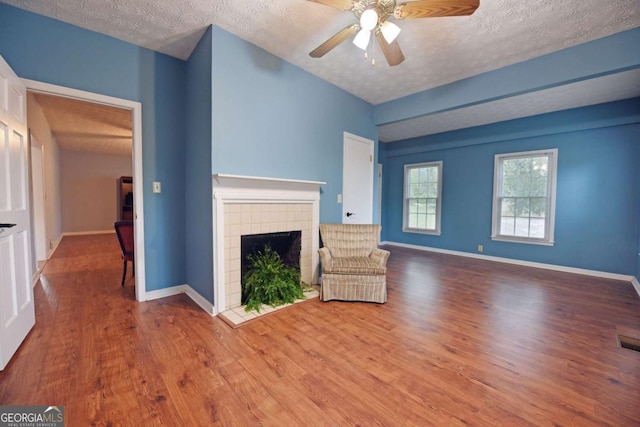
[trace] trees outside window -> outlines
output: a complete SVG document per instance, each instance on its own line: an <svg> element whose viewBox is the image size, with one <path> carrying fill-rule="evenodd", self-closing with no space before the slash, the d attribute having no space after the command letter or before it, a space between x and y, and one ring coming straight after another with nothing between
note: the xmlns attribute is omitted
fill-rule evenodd
<svg viewBox="0 0 640 427"><path fill-rule="evenodd" d="M403 224L403 231L433 234L440 234L441 191L442 177L442 162L436 162L405 165Z"/></svg>
<svg viewBox="0 0 640 427"><path fill-rule="evenodd" d="M555 204L557 149L495 155L494 168L494 187L493 208L492 239L552 245Z"/></svg>

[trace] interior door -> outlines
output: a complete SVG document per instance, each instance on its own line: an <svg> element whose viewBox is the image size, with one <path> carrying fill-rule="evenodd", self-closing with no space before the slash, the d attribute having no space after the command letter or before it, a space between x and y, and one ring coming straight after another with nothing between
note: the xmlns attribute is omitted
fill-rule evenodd
<svg viewBox="0 0 640 427"><path fill-rule="evenodd" d="M373 167L374 141L345 132L343 150L343 213L342 222L346 224L371 224L373 220Z"/></svg>
<svg viewBox="0 0 640 427"><path fill-rule="evenodd" d="M29 226L28 145L26 115L26 88L0 55L0 370L4 369L13 355L35 323L33 291L31 284L31 244L29 236Z"/></svg>

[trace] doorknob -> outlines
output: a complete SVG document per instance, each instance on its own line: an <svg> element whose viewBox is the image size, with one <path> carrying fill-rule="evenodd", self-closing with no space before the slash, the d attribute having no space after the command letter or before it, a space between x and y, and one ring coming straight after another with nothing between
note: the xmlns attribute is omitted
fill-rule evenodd
<svg viewBox="0 0 640 427"><path fill-rule="evenodd" d="M354 215L356 214L351 212L350 212L346 212L346 217L350 217Z"/></svg>
<svg viewBox="0 0 640 427"><path fill-rule="evenodd" d="M4 223L0 223L0 228L11 228L16 226L16 224Z"/></svg>

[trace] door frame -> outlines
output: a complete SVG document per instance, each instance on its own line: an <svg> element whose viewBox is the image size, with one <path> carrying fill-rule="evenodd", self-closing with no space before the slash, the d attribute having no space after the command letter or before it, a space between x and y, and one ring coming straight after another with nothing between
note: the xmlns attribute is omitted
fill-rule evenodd
<svg viewBox="0 0 640 427"><path fill-rule="evenodd" d="M46 193L45 194L44 178L45 174L44 165L44 146L34 137L29 128L30 174L29 175L31 186L30 192L31 198L31 210L30 212L32 229L31 238L33 247L32 250L34 257L33 266L36 272L39 272L38 262L47 258L47 249L46 238L47 234L45 217L44 213ZM39 164L35 164L34 159L34 152L39 152ZM41 179L35 179L34 171L38 170ZM44 258L39 257L43 254ZM34 279L34 287L36 282Z"/></svg>
<svg viewBox="0 0 640 427"><path fill-rule="evenodd" d="M132 152L133 162L134 196L135 210L134 214L136 279L135 292L137 301L146 301L145 257L144 246L144 200L142 142L142 104L138 102L56 85L27 79L21 79L28 91L69 98L121 108L127 109L132 112L132 122L133 146Z"/></svg>
<svg viewBox="0 0 640 427"><path fill-rule="evenodd" d="M371 213L371 218L368 223L372 224L374 221L374 190L375 180L374 176L375 172L374 164L375 156L375 142L371 139L365 138L345 131L343 134L343 166L342 177L343 175L342 192L343 197L342 204L342 212L341 223L344 223L347 210L344 197L344 190L345 186L344 179L347 170L347 166L345 160L345 148L348 139L354 140L366 144L370 147L370 170L369 185L367 190L371 199L371 203L369 208Z"/></svg>
<svg viewBox="0 0 640 427"><path fill-rule="evenodd" d="M377 204L376 202L377 208L377 223L382 225L382 197L383 193L382 182L383 166L380 162L377 165Z"/></svg>

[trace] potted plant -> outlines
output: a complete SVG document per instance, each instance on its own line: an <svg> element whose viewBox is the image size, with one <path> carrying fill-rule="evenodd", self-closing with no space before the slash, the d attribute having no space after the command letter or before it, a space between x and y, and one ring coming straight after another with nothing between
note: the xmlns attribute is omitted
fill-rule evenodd
<svg viewBox="0 0 640 427"><path fill-rule="evenodd" d="M304 299L299 270L285 265L279 254L267 245L264 250L248 256L250 267L244 277L243 298L246 302L245 311L255 310L259 312L262 304L270 305L274 307L288 303L292 303L297 299Z"/></svg>

